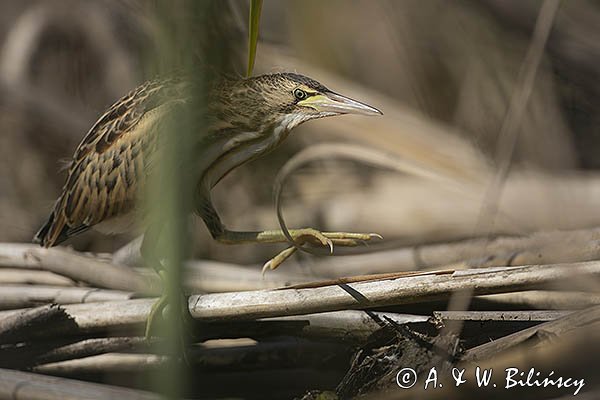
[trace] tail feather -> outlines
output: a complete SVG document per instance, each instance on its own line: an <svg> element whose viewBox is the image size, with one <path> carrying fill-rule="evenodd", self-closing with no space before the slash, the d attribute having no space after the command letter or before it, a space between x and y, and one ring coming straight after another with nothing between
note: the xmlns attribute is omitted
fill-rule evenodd
<svg viewBox="0 0 600 400"><path fill-rule="evenodd" d="M78 233L88 230L90 226L82 225L72 228L65 224L64 217L56 219L56 211L53 211L44 224L35 235L32 241L35 243L47 248L58 245L66 240L70 237Z"/></svg>
<svg viewBox="0 0 600 400"><path fill-rule="evenodd" d="M57 233L57 227L55 223L55 212L53 211L48 218L42 227L38 231L35 235L33 239L33 243L39 244L44 247L51 247L61 242L67 238L63 232L65 229L64 224Z"/></svg>
<svg viewBox="0 0 600 400"><path fill-rule="evenodd" d="M37 232L34 236L32 240L33 244L39 244L43 246L44 246L44 242L54 218L54 213L52 213L48 219L44 224Z"/></svg>

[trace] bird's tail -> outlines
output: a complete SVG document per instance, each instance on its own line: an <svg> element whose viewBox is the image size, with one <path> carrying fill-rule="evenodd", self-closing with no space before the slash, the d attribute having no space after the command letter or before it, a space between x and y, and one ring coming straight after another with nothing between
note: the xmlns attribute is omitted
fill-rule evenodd
<svg viewBox="0 0 600 400"><path fill-rule="evenodd" d="M44 243L47 236L50 228L54 219L54 213L53 211L47 220L44 224L37 232L34 236L32 242L35 244L39 244L42 246L46 247Z"/></svg>
<svg viewBox="0 0 600 400"><path fill-rule="evenodd" d="M49 234L54 224L55 217L54 210L48 218L42 227L38 231L35 235L33 239L33 243L38 244L44 247L50 247L54 244L49 240L50 236Z"/></svg>
<svg viewBox="0 0 600 400"><path fill-rule="evenodd" d="M64 217L60 218L56 218L57 212L56 204L54 209L44 224L35 235L32 241L36 244L39 244L43 247L48 248L59 244L65 240L70 236L69 232L70 230L66 225Z"/></svg>

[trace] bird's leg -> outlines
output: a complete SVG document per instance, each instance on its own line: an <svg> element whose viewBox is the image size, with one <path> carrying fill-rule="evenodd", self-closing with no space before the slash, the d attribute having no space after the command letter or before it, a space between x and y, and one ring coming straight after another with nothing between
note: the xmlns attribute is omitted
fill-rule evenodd
<svg viewBox="0 0 600 400"><path fill-rule="evenodd" d="M232 244L249 243L289 243L289 239L281 229L274 230L254 231L235 231L227 230L222 223L214 207L209 199L204 201L198 211L206 224L214 239L222 243ZM334 246L339 246L352 247L375 238L382 238L379 234L373 233L335 232L322 232L312 228L305 228L301 229L289 229L289 234L295 243L300 246L306 244L328 247L332 253ZM267 269L275 269L296 252L298 247L294 246L286 249L281 252L264 265L263 272Z"/></svg>
<svg viewBox="0 0 600 400"><path fill-rule="evenodd" d="M160 321L166 320L170 310L169 303L170 299L175 299L176 304L171 305L181 314L185 329L191 326L193 320L189 312L187 298L179 284L173 284L169 280L169 276L163 264L156 255L155 250L160 234L161 229L159 225L153 225L145 232L141 248L141 252L144 259L145 263L151 265L160 277L163 285L163 290L161 296L152 306L146 323L145 334L146 339L150 339L153 335ZM174 289L176 292L172 293Z"/></svg>
<svg viewBox="0 0 600 400"><path fill-rule="evenodd" d="M140 250L143 259L146 265L152 267L162 280L162 292L159 298L152 306L146 322L145 333L146 340L149 340L157 329L158 323L162 318L162 312L168 304L169 297L167 291L170 286L166 281L167 275L164 266L156 254L155 250L160 234L160 227L157 225L151 225L145 232Z"/></svg>

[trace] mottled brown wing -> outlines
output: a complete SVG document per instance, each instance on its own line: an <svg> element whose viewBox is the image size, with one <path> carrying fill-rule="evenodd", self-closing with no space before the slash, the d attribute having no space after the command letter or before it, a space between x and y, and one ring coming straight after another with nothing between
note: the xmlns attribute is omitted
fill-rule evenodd
<svg viewBox="0 0 600 400"><path fill-rule="evenodd" d="M170 79L150 81L140 86L114 104L95 124L81 142L75 153L69 169L67 181L51 215L33 240L46 247L50 247L101 222L130 213L134 208L140 185L145 178L147 164L154 151L157 125L172 104L185 100L184 81Z"/></svg>

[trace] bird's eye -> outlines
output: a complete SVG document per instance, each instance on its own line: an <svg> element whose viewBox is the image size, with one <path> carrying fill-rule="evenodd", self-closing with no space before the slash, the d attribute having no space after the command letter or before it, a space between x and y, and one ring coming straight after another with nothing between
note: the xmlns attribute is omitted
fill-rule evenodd
<svg viewBox="0 0 600 400"><path fill-rule="evenodd" d="M301 89L296 88L293 92L294 95L297 100L303 100L307 98L308 96L306 92Z"/></svg>

